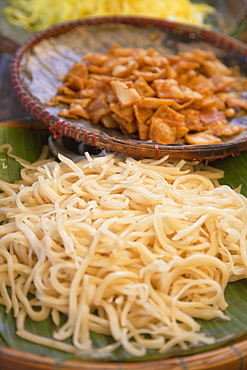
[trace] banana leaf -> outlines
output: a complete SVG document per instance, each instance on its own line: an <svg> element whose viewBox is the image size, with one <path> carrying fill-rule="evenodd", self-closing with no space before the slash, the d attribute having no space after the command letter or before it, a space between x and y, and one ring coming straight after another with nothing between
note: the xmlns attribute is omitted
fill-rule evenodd
<svg viewBox="0 0 247 370"><path fill-rule="evenodd" d="M41 152L42 148L46 141L47 137L47 133L44 132L28 130L10 127L0 127L0 146L4 144L10 144L13 148L12 154L17 155L22 158L31 162L37 160ZM20 179L20 173L21 165L12 158L8 157L5 150L0 153L0 179L7 182L13 182L16 180Z"/></svg>
<svg viewBox="0 0 247 370"><path fill-rule="evenodd" d="M135 358L129 354L122 348L120 348L104 357L99 358L95 351L88 353L83 353L77 357L67 353L29 342L18 337L15 333L15 320L11 311L7 314L4 307L0 305L0 347L8 347L26 352L52 357L63 361L68 359L80 361L121 361L129 362L151 360L198 353L232 344L240 339L247 339L247 282L245 278L243 280L228 284L226 291L226 299L229 305L225 312L231 319L230 321L219 319L207 320L197 320L201 326L201 331L208 336L216 338L214 345L206 345L190 346L185 351L178 348L174 348L165 354L161 355L155 350L149 350L146 356L139 358ZM47 139L47 135L39 132L24 130L13 128L0 127L0 145L7 143L11 144L14 148L13 153L23 158L32 162L38 158L42 148ZM212 165L225 171L225 176L220 183L229 185L234 188L242 184L241 192L247 197L247 152L244 152L236 157L230 157L213 162ZM0 179L11 182L19 179L19 174L21 166L3 152L0 155ZM26 329L34 333L51 338L53 333L57 328L50 318L38 323L27 318ZM95 349L106 345L113 342L113 337L91 333L91 338Z"/></svg>
<svg viewBox="0 0 247 370"><path fill-rule="evenodd" d="M241 193L247 196L247 152L245 151L239 155L235 157L227 157L224 159L220 159L213 162L214 166L224 171L224 178L220 180L221 184L225 184L230 186L234 188L241 186Z"/></svg>

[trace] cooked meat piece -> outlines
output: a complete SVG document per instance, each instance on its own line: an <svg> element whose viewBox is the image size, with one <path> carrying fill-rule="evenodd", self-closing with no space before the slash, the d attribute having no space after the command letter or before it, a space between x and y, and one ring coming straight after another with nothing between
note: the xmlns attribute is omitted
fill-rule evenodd
<svg viewBox="0 0 247 370"><path fill-rule="evenodd" d="M200 131L204 130L204 127L200 119L200 112L199 110L187 108L180 111L180 113L184 115L185 117L185 122L184 122L189 131Z"/></svg>
<svg viewBox="0 0 247 370"><path fill-rule="evenodd" d="M231 70L219 60L206 60L203 64L203 70L207 76L210 76L208 77L215 75L215 74L220 75L230 76L231 74Z"/></svg>
<svg viewBox="0 0 247 370"><path fill-rule="evenodd" d="M133 105L141 101L141 97L139 93L137 92L135 88L129 88L127 84L123 82L117 80L115 81L111 81L110 84L112 86L113 90L117 97L122 107L125 107Z"/></svg>
<svg viewBox="0 0 247 370"><path fill-rule="evenodd" d="M142 97L151 97L155 95L155 92L146 81L143 77L139 77L134 83L134 86L135 88Z"/></svg>
<svg viewBox="0 0 247 370"><path fill-rule="evenodd" d="M87 63L81 62L77 63L75 63L71 68L67 74L65 75L64 79L65 83L72 74L76 75L82 78L87 78L88 76L88 68L86 64Z"/></svg>
<svg viewBox="0 0 247 370"><path fill-rule="evenodd" d="M116 65L112 71L112 76L117 77L125 77L130 75L134 70L138 68L138 64L136 61L132 60L125 65Z"/></svg>
<svg viewBox="0 0 247 370"><path fill-rule="evenodd" d="M132 134L137 131L137 124L135 120L134 120L130 122L126 121L123 117L121 117L118 115L114 113L113 112L112 117L113 119L119 123L119 127L123 133L128 134Z"/></svg>
<svg viewBox="0 0 247 370"><path fill-rule="evenodd" d="M118 128L119 126L118 122L114 120L111 114L105 116L104 115L101 119L102 124L106 127L109 128Z"/></svg>
<svg viewBox="0 0 247 370"><path fill-rule="evenodd" d="M244 129L244 127L237 125L229 125L227 121L224 121L218 120L209 125L208 129L204 132L218 136L231 136L238 133L242 132Z"/></svg>
<svg viewBox="0 0 247 370"><path fill-rule="evenodd" d="M85 88L86 89L81 90L78 95L81 97L91 98L95 99L98 98L99 95L106 92L109 88L107 83L101 81L93 80L95 79L90 79L87 84Z"/></svg>
<svg viewBox="0 0 247 370"><path fill-rule="evenodd" d="M173 79L158 79L153 82L152 87L156 90L158 98L173 99L184 99L184 94L181 90L179 86L177 81Z"/></svg>
<svg viewBox="0 0 247 370"><path fill-rule="evenodd" d="M233 85L235 80L233 77L224 75L213 74L210 78L210 81L213 83L214 89L215 92L220 91L230 91Z"/></svg>
<svg viewBox="0 0 247 370"><path fill-rule="evenodd" d="M176 141L176 129L171 127L162 118L156 117L152 117L151 120L151 124L149 134L150 137L153 141L161 143L166 144L172 143Z"/></svg>
<svg viewBox="0 0 247 370"><path fill-rule="evenodd" d="M200 116L199 114L200 120L204 125L208 125L215 121L225 119L225 114L221 111L214 107L207 107L209 108L204 108L200 110Z"/></svg>
<svg viewBox="0 0 247 370"><path fill-rule="evenodd" d="M102 118L103 117L107 115L111 112L108 104L106 101L105 95L102 94L99 96L89 104L88 108L88 112L92 121L93 124L95 124L99 123Z"/></svg>
<svg viewBox="0 0 247 370"><path fill-rule="evenodd" d="M132 106L127 107L123 108L121 107L119 102L115 102L117 103L111 103L110 106L111 111L124 119L128 122L132 122L134 118L134 110Z"/></svg>
<svg viewBox="0 0 247 370"><path fill-rule="evenodd" d="M185 120L185 119L184 115L171 108L164 104L158 108L154 114L154 117L158 117L174 121L182 122L182 124Z"/></svg>
<svg viewBox="0 0 247 370"><path fill-rule="evenodd" d="M147 66L135 71L134 69L133 73L137 78L142 77L146 80L146 81L151 82L158 79L167 77L167 73L166 68L161 68L153 66Z"/></svg>
<svg viewBox="0 0 247 370"><path fill-rule="evenodd" d="M103 75L111 75L111 69L103 66L104 67L93 65L89 65L88 69L90 73L94 74Z"/></svg>
<svg viewBox="0 0 247 370"><path fill-rule="evenodd" d="M83 57L83 59L91 64L98 66L102 66L108 59L109 58L105 55L100 53L89 53Z"/></svg>
<svg viewBox="0 0 247 370"><path fill-rule="evenodd" d="M195 145L196 144L208 144L221 143L221 139L211 134L204 132L200 132L198 133L185 135L185 139L186 143Z"/></svg>
<svg viewBox="0 0 247 370"><path fill-rule="evenodd" d="M211 96L214 91L214 86L212 82L206 77L201 74L198 75L193 77L187 82L187 86L193 90L198 92L199 93L204 97Z"/></svg>
<svg viewBox="0 0 247 370"><path fill-rule="evenodd" d="M84 119L88 119L90 118L88 113L80 104L72 103L71 102L69 110L69 114L75 115L79 117L86 118Z"/></svg>
<svg viewBox="0 0 247 370"><path fill-rule="evenodd" d="M153 114L153 109L143 108L138 107L140 106L134 105L134 110L135 116L137 120L137 121L140 125L145 123Z"/></svg>
<svg viewBox="0 0 247 370"><path fill-rule="evenodd" d="M152 97L148 98L145 98L140 101L137 105L141 108L156 109L163 105L165 105L169 106L173 105L174 101L173 99L160 99L156 97L152 98Z"/></svg>
<svg viewBox="0 0 247 370"><path fill-rule="evenodd" d="M74 74L71 74L68 78L64 84L64 86L65 86L73 90L74 91L79 91L83 89L87 81L85 79L78 76Z"/></svg>
<svg viewBox="0 0 247 370"><path fill-rule="evenodd" d="M242 98L237 97L233 97L229 96L226 100L226 102L228 106L228 107L235 108L241 108L247 110L247 100Z"/></svg>

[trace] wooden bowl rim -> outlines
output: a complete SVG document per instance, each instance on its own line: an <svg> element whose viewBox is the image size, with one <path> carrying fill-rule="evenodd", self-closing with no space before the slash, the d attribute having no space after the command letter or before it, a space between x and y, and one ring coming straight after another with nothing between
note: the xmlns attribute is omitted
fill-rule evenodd
<svg viewBox="0 0 247 370"><path fill-rule="evenodd" d="M130 362L105 362L79 361L67 360L63 361L59 359L17 350L7 347L0 347L0 359L1 365L7 364L9 369L13 368L9 366L19 365L18 369L22 369L29 370L44 369L51 370L61 368L64 370L83 369L88 370L96 370L100 369L109 370L130 370L160 369L171 370L169 369L182 370L199 370L208 369L215 370L223 368L225 366L232 366L232 370L237 369L245 369L244 365L247 366L247 340L243 340L231 345L222 347L221 348L197 354L178 357L157 360Z"/></svg>

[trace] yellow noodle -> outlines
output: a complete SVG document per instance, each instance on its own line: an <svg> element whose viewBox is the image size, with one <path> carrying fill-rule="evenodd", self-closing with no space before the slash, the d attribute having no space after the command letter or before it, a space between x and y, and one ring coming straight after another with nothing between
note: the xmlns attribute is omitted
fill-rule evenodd
<svg viewBox="0 0 247 370"><path fill-rule="evenodd" d="M213 8L205 4L194 4L189 0L177 0L172 2L169 0L161 0L157 1L151 0L91 0L90 2L73 0L9 0L8 6L4 8L4 13L6 18L11 24L20 25L29 31L39 31L52 25L60 22L83 17L93 16L122 15L143 16L164 18L181 22L199 25L203 24L206 16L214 12ZM49 8L49 12L45 11Z"/></svg>

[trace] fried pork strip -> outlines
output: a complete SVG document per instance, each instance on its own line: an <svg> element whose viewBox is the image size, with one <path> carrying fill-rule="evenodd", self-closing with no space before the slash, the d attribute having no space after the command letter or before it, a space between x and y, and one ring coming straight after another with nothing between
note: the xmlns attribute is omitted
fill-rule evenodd
<svg viewBox="0 0 247 370"><path fill-rule="evenodd" d="M104 54L91 53L84 56L81 62L74 64L65 76L63 81L63 85L58 88L58 92L48 104L53 105L63 105L59 115L66 118L77 118L90 119L93 124L101 124L108 128L118 128L125 134L130 135L137 132L140 140L150 140L165 144L177 142L183 142L188 144L219 143L222 137L234 135L242 131L242 126L229 124L229 118L247 110L247 100L239 97L238 92L246 88L246 81L236 75L236 69L230 69L225 65L211 52L197 49L171 56L163 56L152 48L142 49L124 48L117 45Z"/></svg>

